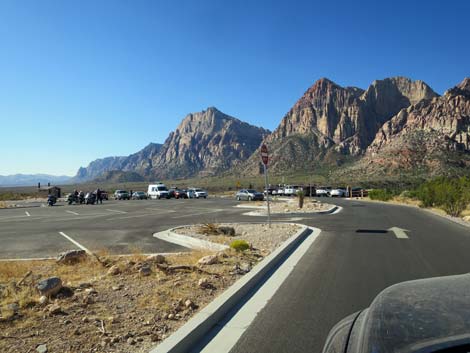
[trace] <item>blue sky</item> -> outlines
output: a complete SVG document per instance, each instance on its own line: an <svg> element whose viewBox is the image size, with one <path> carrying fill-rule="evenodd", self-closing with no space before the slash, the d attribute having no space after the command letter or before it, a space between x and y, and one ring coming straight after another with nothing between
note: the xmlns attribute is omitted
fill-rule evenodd
<svg viewBox="0 0 470 353"><path fill-rule="evenodd" d="M212 106L250 123L274 129L284 115L309 86L320 77L327 77L342 85L366 87L375 79L401 75L423 80L440 94L470 74L470 30L468 26L469 1L299 1L171 1L143 0L101 1L1 0L0 5L0 175L19 173L75 174L77 169L100 157L134 153L150 142L162 142L187 114Z"/></svg>

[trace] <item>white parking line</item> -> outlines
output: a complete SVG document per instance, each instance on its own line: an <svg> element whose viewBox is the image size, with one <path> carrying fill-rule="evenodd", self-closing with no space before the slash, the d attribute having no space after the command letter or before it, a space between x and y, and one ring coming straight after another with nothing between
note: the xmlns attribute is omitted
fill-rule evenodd
<svg viewBox="0 0 470 353"><path fill-rule="evenodd" d="M86 251L88 254L92 255L92 252L85 247L79 243L63 232L59 232L60 236L61 235L70 241L74 244L81 249Z"/></svg>
<svg viewBox="0 0 470 353"><path fill-rule="evenodd" d="M106 211L119 213L124 214L128 213L128 212L117 210L110 209L106 209Z"/></svg>
<svg viewBox="0 0 470 353"><path fill-rule="evenodd" d="M73 214L78 216L80 214L72 211L66 210L66 212Z"/></svg>
<svg viewBox="0 0 470 353"><path fill-rule="evenodd" d="M30 213L26 211L25 212L26 216L30 217Z"/></svg>
<svg viewBox="0 0 470 353"><path fill-rule="evenodd" d="M213 213L215 213L223 211L222 209L218 209L210 211L195 213L191 214L187 214L179 216L171 217L172 219L176 219L181 218L193 216L202 215Z"/></svg>

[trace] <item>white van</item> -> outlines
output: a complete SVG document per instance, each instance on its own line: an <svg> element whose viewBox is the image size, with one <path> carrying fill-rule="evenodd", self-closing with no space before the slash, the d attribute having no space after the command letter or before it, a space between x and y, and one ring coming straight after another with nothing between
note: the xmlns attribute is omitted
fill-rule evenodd
<svg viewBox="0 0 470 353"><path fill-rule="evenodd" d="M156 199L167 198L169 197L169 193L167 188L165 184L159 183L157 184L151 184L148 186L147 197L151 199Z"/></svg>

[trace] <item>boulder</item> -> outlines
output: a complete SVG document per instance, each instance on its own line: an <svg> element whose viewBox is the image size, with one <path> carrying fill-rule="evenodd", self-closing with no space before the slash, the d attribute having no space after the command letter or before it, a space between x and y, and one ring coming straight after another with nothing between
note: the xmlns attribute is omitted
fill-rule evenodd
<svg viewBox="0 0 470 353"><path fill-rule="evenodd" d="M159 264L167 262L166 261L166 257L160 254L155 254L157 255L151 255L146 258L147 261L154 262Z"/></svg>
<svg viewBox="0 0 470 353"><path fill-rule="evenodd" d="M59 292L61 290L62 286L62 280L58 277L50 277L50 278L43 280L38 283L36 288L38 289L39 293L43 296L49 297L53 296Z"/></svg>
<svg viewBox="0 0 470 353"><path fill-rule="evenodd" d="M68 250L70 251L63 252L58 255L57 260L56 258L57 263L66 264L73 264L79 262L84 259L85 259L87 255L85 250Z"/></svg>
<svg viewBox="0 0 470 353"><path fill-rule="evenodd" d="M120 274L121 272L120 268L116 265L114 265L110 267L107 273L109 275L114 276Z"/></svg>
<svg viewBox="0 0 470 353"><path fill-rule="evenodd" d="M203 265L210 265L214 264L218 262L218 258L217 255L208 255L203 257L198 260L198 264Z"/></svg>
<svg viewBox="0 0 470 353"><path fill-rule="evenodd" d="M47 353L48 351L48 349L46 345L44 344L42 344L37 346L36 351L39 353Z"/></svg>
<svg viewBox="0 0 470 353"><path fill-rule="evenodd" d="M210 288L211 286L210 282L209 282L208 278L201 278L198 282L198 286L203 289Z"/></svg>
<svg viewBox="0 0 470 353"><path fill-rule="evenodd" d="M56 304L54 304L50 306L48 310L50 315L56 315L62 313L62 309L60 305Z"/></svg>
<svg viewBox="0 0 470 353"><path fill-rule="evenodd" d="M230 236L235 236L235 229L233 227L223 226L219 226L217 229L218 232L223 235Z"/></svg>
<svg viewBox="0 0 470 353"><path fill-rule="evenodd" d="M145 276L149 276L152 272L150 268L151 267L146 266L142 266L144 267L141 267L139 271L140 275Z"/></svg>

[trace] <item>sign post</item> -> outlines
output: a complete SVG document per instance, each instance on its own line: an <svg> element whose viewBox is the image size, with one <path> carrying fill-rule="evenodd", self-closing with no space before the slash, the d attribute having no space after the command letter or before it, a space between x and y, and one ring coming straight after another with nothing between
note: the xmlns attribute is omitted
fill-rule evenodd
<svg viewBox="0 0 470 353"><path fill-rule="evenodd" d="M264 143L261 147L261 158L263 163L264 169L265 182L266 198L267 203L268 219L268 224L270 228L271 226L271 221L270 208L269 195L268 182L267 167L269 160L268 151L267 147Z"/></svg>

